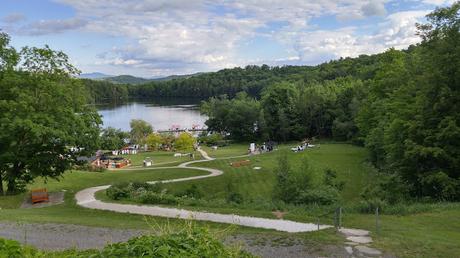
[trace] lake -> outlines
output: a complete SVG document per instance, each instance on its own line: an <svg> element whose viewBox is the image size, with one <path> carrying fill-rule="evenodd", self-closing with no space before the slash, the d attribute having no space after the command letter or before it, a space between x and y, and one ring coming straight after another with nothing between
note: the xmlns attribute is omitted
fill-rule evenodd
<svg viewBox="0 0 460 258"><path fill-rule="evenodd" d="M200 114L199 107L200 100L194 99L157 99L159 100L147 101L131 101L126 103L97 105L98 114L102 115L103 127L112 127L126 131L130 131L130 121L133 119L141 119L146 121L152 125L155 130L169 130L173 125L177 125L181 128L192 128L192 126L197 125L201 128L207 119L207 116Z"/></svg>

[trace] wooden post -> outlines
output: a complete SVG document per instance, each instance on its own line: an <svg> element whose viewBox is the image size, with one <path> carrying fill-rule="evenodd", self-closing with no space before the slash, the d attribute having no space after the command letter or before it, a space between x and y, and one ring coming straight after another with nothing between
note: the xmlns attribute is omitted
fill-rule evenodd
<svg viewBox="0 0 460 258"><path fill-rule="evenodd" d="M334 226L337 230L338 228L338 210L336 207L334 214Z"/></svg>
<svg viewBox="0 0 460 258"><path fill-rule="evenodd" d="M376 233L379 234L379 209L377 206L375 213L376 219L375 224L376 222Z"/></svg>
<svg viewBox="0 0 460 258"><path fill-rule="evenodd" d="M342 226L342 207L340 207L339 210L339 230Z"/></svg>

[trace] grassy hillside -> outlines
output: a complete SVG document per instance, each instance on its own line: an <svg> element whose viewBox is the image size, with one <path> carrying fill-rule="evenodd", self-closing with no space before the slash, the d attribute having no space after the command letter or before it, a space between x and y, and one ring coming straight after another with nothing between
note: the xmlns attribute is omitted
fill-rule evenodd
<svg viewBox="0 0 460 258"><path fill-rule="evenodd" d="M217 160L204 163L194 164L198 166L215 167L221 169L225 172L223 176L215 178L209 178L194 182L186 182L176 183L170 186L172 191L181 191L193 184L202 188L207 198L224 198L226 194L226 186L228 182L232 182L236 186L236 191L240 193L245 197L249 199L258 199L271 200L272 192L275 182L275 176L274 169L277 163L277 157L281 151L289 151L290 145L283 145L275 152L243 158ZM345 185L342 196L345 201L350 202L357 199L361 191L372 178L374 171L366 163L367 151L363 148L345 144L322 144L320 148L310 149L306 151L298 153L292 153L288 156L291 164L300 164L300 162L305 156L310 158L312 164L317 170L317 178L321 177L324 169L329 168L336 170L338 173L338 178L344 181ZM238 155L243 155L247 153L247 145L231 145L233 146L219 148L215 151L205 148L210 156L220 158ZM237 168L231 167L230 163L234 161L244 160L245 159L251 160L251 165ZM261 170L254 170L253 167L261 167Z"/></svg>

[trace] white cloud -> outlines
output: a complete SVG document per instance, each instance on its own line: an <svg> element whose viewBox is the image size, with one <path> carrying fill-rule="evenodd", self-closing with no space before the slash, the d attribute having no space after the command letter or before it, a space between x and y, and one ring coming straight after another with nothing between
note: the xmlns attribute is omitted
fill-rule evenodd
<svg viewBox="0 0 460 258"><path fill-rule="evenodd" d="M70 18L72 19L58 20L41 20L30 23L20 27L17 29L17 33L21 35L30 35L34 36L52 34L56 34L71 30L78 29L84 27L88 22L84 20L79 18Z"/></svg>
<svg viewBox="0 0 460 258"><path fill-rule="evenodd" d="M435 5L437 6L449 4L449 5L455 2L457 0L423 0L422 2L426 4Z"/></svg>
<svg viewBox="0 0 460 258"><path fill-rule="evenodd" d="M381 16L386 14L386 10L384 4L384 2L380 1L369 1L369 2L362 6L361 10L365 16Z"/></svg>
<svg viewBox="0 0 460 258"><path fill-rule="evenodd" d="M28 34L56 33L75 28L84 28L86 31L125 38L126 43L109 50L99 57L101 64L143 69L147 73L171 72L180 73L212 70L255 62L238 54L238 47L256 36L262 36L286 46L286 58L274 58L273 62L301 62L316 63L332 58L380 52L389 47L403 48L418 41L414 24L428 11L413 11L388 14L385 5L389 0L250 0L241 1L231 0L133 0L128 2L124 0L55 0L73 7L76 12L76 17L66 21L41 21L27 28ZM339 21L361 19L371 16L383 16L383 22L376 24L375 33L365 35L360 27L345 27L327 30L309 25L312 19L326 16L335 18ZM280 22L278 27L273 29L269 26L275 22ZM258 32L263 28L270 28L271 32ZM442 2L439 0L422 0L426 2Z"/></svg>
<svg viewBox="0 0 460 258"><path fill-rule="evenodd" d="M372 35L361 35L359 27L353 27L343 28L336 30L319 30L301 33L296 36L294 47L303 61L314 64L331 59L342 57L355 57L361 54L372 54L381 52L389 48L403 49L410 45L420 42L420 38L416 34L415 23L420 21L429 11L406 11L392 14L387 16L384 22L378 24L376 32Z"/></svg>

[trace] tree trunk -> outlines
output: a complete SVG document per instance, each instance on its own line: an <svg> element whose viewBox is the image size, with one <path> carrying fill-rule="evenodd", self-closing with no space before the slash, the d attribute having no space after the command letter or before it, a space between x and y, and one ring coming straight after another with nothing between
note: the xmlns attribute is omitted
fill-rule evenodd
<svg viewBox="0 0 460 258"><path fill-rule="evenodd" d="M11 179L8 179L7 186L7 192L5 193L12 195L16 194L16 187L15 180L13 178L9 178Z"/></svg>
<svg viewBox="0 0 460 258"><path fill-rule="evenodd" d="M4 192L3 183L1 171L0 172L0 195L4 195Z"/></svg>
<svg viewBox="0 0 460 258"><path fill-rule="evenodd" d="M6 194L13 195L17 193L16 178L19 177L20 173L19 174L20 170L19 164L14 164L12 170L8 171L11 173L6 177L7 185L7 187Z"/></svg>

